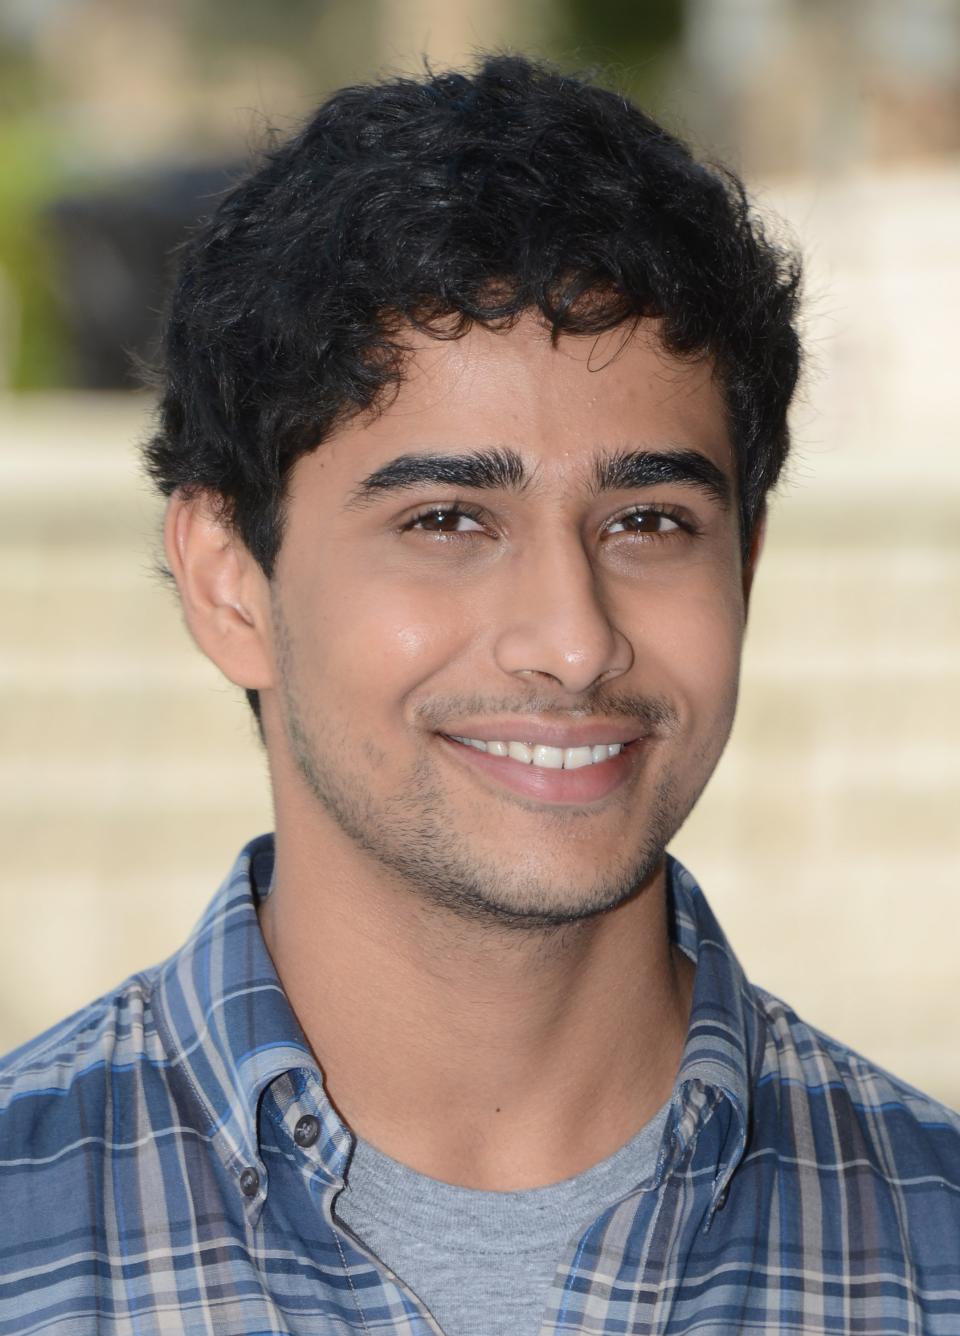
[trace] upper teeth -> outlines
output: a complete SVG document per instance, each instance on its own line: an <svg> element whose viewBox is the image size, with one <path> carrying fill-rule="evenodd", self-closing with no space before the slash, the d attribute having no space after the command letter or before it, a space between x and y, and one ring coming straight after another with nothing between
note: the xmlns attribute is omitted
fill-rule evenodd
<svg viewBox="0 0 960 1336"><path fill-rule="evenodd" d="M563 749L558 747L528 744L520 741L488 741L454 736L453 740L500 757L508 756L518 761L543 767L572 769L594 764L604 761L620 752L624 744L620 743L587 745Z"/></svg>

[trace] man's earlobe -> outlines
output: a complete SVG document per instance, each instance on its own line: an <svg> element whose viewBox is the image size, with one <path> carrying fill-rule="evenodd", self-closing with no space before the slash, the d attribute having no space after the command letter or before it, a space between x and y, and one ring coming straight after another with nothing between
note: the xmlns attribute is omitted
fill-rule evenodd
<svg viewBox="0 0 960 1336"><path fill-rule="evenodd" d="M164 545L168 565L177 585L187 625L196 643L232 682L247 689L263 689L272 685L272 645L268 581L260 567L232 527L216 497L207 491L187 492L178 489L168 501L164 527Z"/></svg>

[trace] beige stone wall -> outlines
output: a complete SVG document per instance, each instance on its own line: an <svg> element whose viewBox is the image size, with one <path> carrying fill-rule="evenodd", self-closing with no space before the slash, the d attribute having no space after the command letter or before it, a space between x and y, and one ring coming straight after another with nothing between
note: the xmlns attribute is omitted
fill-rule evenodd
<svg viewBox="0 0 960 1336"><path fill-rule="evenodd" d="M960 169L769 190L763 198L785 213L811 253L810 379L795 419L798 457L777 501L751 614L739 719L728 754L674 849L698 875L751 975L816 1023L954 1105L959 1104L957 873L960 866L960 461L954 327L960 303ZM152 572L158 509L136 471L133 443L144 430L145 400L60 395L0 403L0 823L5 851L0 942L0 1050L20 1041L180 944L245 838L271 825L264 765L245 706L190 645L170 594Z"/></svg>

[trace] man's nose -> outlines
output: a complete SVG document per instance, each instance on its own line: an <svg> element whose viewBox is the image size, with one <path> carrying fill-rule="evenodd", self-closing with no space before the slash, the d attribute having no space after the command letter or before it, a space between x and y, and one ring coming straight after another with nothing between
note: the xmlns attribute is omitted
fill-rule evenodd
<svg viewBox="0 0 960 1336"><path fill-rule="evenodd" d="M602 682L626 673L634 663L631 643L614 623L600 581L581 542L570 538L519 554L506 573L505 588L495 615L499 627L494 646L495 659L502 670L512 675L531 673L551 678L571 694L581 693Z"/></svg>

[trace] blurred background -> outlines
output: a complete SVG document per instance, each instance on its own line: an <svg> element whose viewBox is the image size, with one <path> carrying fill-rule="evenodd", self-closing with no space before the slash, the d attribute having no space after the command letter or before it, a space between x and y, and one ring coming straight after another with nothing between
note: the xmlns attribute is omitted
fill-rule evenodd
<svg viewBox="0 0 960 1336"><path fill-rule="evenodd" d="M739 719L726 758L674 849L698 876L749 974L818 1025L950 1104L960 1106L958 872L960 860L960 392L956 370L960 272L960 0L284 0L1 0L0 41L0 820L7 872L0 886L0 1052L179 946L245 840L271 825L266 771L245 703L190 644L171 595L155 575L161 510L139 473L136 448L149 428L151 397L137 386L134 360L151 356L171 249L272 131L284 135L332 88L384 72L463 64L477 48L518 48L578 68L592 65L698 147L742 171L758 204L807 254L807 376L794 417L795 457L777 497L751 612Z"/></svg>

